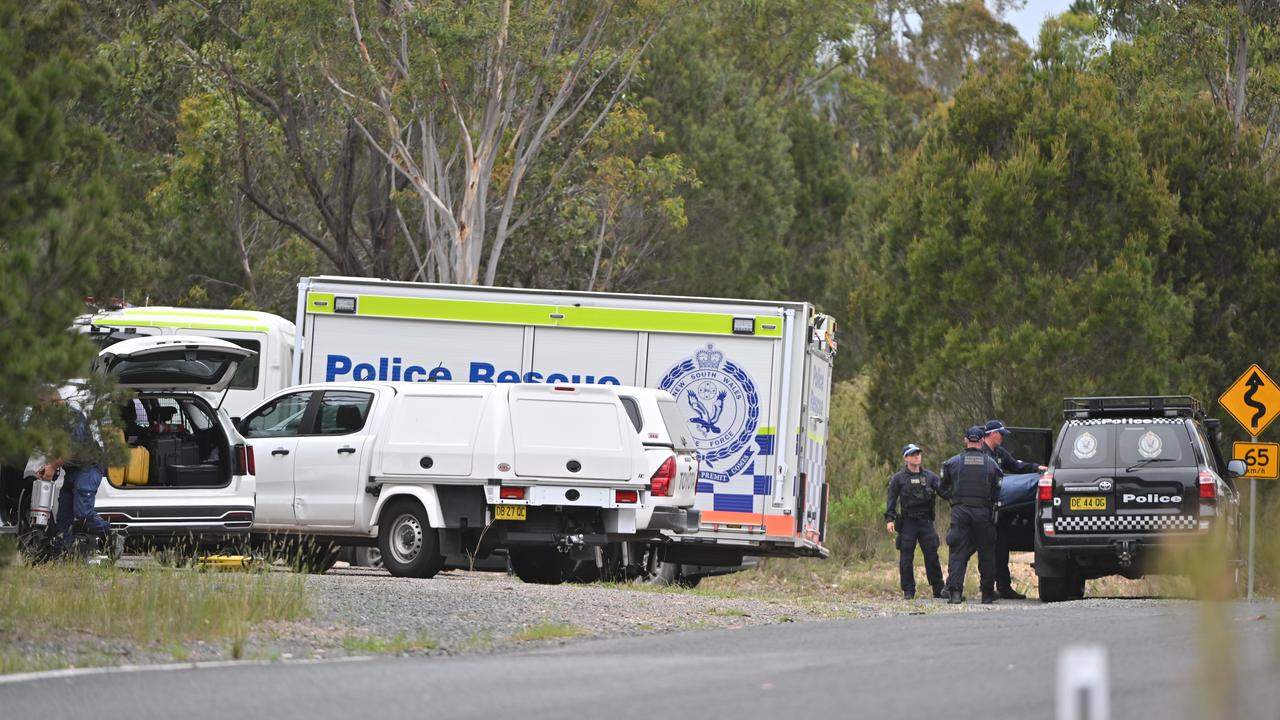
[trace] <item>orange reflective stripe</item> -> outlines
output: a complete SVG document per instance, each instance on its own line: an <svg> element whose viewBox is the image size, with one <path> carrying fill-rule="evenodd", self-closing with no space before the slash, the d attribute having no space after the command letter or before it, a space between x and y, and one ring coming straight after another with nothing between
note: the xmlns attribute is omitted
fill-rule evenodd
<svg viewBox="0 0 1280 720"><path fill-rule="evenodd" d="M793 516L779 515L765 515L766 536L782 536L791 537L795 535L795 522Z"/></svg>
<svg viewBox="0 0 1280 720"><path fill-rule="evenodd" d="M710 511L702 511L701 516L702 522L759 526L762 524L760 514L752 512Z"/></svg>
<svg viewBox="0 0 1280 720"><path fill-rule="evenodd" d="M704 511L700 514L702 522L707 523L732 524L758 527L763 525L767 536L782 537L792 537L796 535L794 517L784 515L762 515L752 512Z"/></svg>

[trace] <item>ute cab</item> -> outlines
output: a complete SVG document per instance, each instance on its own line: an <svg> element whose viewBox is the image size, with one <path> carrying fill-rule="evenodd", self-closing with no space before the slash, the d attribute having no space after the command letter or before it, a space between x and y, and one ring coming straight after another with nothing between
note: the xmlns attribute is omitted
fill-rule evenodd
<svg viewBox="0 0 1280 720"><path fill-rule="evenodd" d="M254 516L255 479L252 450L236 430L228 414L208 400L206 394L222 392L229 386L241 362L255 353L228 341L207 337L167 335L124 340L101 350L94 368L112 374L120 386L137 392L122 408L123 434L128 447L126 465L108 468L108 481L100 485L96 503L98 513L123 534L129 546L155 546L177 541L206 545L247 538Z"/></svg>
<svg viewBox="0 0 1280 720"><path fill-rule="evenodd" d="M1157 571L1155 548L1178 549L1200 542L1211 531L1220 529L1233 538L1240 499L1233 480L1244 471L1240 463L1225 464L1217 440L1217 421L1206 418L1197 400L1187 396L1068 398L1064 404L1065 419L1048 469L1037 484L1035 547L1041 599L1048 602L1083 595L1084 580L1116 574L1133 579Z"/></svg>

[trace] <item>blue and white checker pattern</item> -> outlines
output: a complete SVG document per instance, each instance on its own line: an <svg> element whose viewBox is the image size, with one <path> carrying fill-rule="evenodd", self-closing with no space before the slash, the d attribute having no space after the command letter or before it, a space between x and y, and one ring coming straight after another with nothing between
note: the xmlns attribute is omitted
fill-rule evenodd
<svg viewBox="0 0 1280 720"><path fill-rule="evenodd" d="M807 479L805 501L805 508L801 509L800 530L809 524L818 529L821 522L822 487L825 483L825 443L815 440L810 434L806 434L804 453L804 469ZM798 486L792 492L798 492ZM798 476L794 482L798 483Z"/></svg>
<svg viewBox="0 0 1280 720"><path fill-rule="evenodd" d="M754 445L755 451L751 461L727 483L699 480L697 487L696 507L701 510L763 513L772 491L772 477L769 473L769 462L774 453L774 436L770 434L757 434Z"/></svg>
<svg viewBox="0 0 1280 720"><path fill-rule="evenodd" d="M1185 530L1195 530L1198 526L1198 517L1189 515L1081 515L1055 518L1054 527L1057 532L1091 532Z"/></svg>

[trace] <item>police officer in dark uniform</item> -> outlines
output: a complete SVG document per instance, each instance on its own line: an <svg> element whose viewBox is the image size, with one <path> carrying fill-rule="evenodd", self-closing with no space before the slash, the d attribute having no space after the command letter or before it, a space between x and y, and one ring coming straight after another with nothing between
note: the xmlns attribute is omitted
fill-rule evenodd
<svg viewBox="0 0 1280 720"><path fill-rule="evenodd" d="M913 563L917 541L923 553L927 577L935 598L944 597L944 585L938 555L939 539L934 526L934 507L940 481L939 476L922 467L922 449L913 443L903 447L904 467L892 476L889 482L887 508L885 515L887 531L898 533L897 546L900 552L900 576L901 588L906 599L914 598L916 589Z"/></svg>
<svg viewBox="0 0 1280 720"><path fill-rule="evenodd" d="M983 448L996 462L1004 474L1012 474L1042 472L1048 467L1018 460L1006 449L1002 447L1003 440L1010 432L1000 420L989 420L985 426ZM997 523L995 556L996 570L996 590L1001 599L1026 599L1025 595L1016 591L1012 586L1009 565L1009 547L1007 534L1001 532Z"/></svg>
<svg viewBox="0 0 1280 720"><path fill-rule="evenodd" d="M944 462L940 485L940 494L952 502L951 523L947 536L950 553L947 584L950 604L963 603L963 589L969 557L977 551L982 604L993 603L998 598L994 590L995 541L994 508L999 495L1001 472L995 461L981 448L985 430L980 426L972 426L965 432L966 450Z"/></svg>

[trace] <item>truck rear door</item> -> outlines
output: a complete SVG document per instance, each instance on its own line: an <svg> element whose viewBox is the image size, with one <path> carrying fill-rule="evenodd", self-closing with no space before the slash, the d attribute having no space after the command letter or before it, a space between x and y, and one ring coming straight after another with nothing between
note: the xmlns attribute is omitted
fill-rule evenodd
<svg viewBox="0 0 1280 720"><path fill-rule="evenodd" d="M826 448L828 438L832 359L829 355L823 355L810 348L806 353L804 404L802 408L802 425L805 435L800 461L800 473L796 499L798 514L801 519L801 533L820 543L825 531L824 523L827 492L825 477Z"/></svg>

